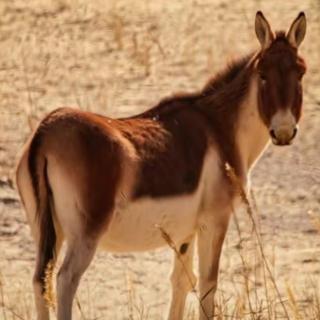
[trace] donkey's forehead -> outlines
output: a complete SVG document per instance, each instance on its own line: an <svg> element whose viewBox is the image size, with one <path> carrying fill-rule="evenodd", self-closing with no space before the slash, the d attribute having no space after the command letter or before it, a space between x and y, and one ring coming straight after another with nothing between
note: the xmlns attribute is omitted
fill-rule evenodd
<svg viewBox="0 0 320 320"><path fill-rule="evenodd" d="M297 60L298 58L296 54L294 54L288 50L280 50L282 51L275 52L268 54L263 55L260 60L262 62L260 63L261 67L272 67L289 68L297 64Z"/></svg>
<svg viewBox="0 0 320 320"><path fill-rule="evenodd" d="M259 63L261 67L267 67L275 66L286 69L297 65L299 58L297 54L297 50L290 45L286 38L276 38L271 44L269 48L264 51L261 55L260 59L260 63Z"/></svg>

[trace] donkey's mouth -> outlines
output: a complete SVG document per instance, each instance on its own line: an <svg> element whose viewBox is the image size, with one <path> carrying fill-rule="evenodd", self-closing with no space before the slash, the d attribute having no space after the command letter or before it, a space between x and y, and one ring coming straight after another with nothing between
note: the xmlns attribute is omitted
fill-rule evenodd
<svg viewBox="0 0 320 320"><path fill-rule="evenodd" d="M292 144L295 137L297 133L297 128L295 128L291 136L289 136L286 134L281 134L278 136L276 135L274 130L270 130L270 136L274 145L281 146L287 146Z"/></svg>
<svg viewBox="0 0 320 320"><path fill-rule="evenodd" d="M282 141L279 141L273 138L272 139L272 143L277 146L287 146L292 144L294 139L288 140L290 141L284 141L286 142Z"/></svg>

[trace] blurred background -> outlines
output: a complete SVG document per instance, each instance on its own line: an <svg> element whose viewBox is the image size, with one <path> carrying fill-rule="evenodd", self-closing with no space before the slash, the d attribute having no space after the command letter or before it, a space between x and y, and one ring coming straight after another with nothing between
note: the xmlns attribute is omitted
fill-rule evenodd
<svg viewBox="0 0 320 320"><path fill-rule="evenodd" d="M304 80L304 115L298 137L293 146L286 148L270 147L254 170L252 182L256 203L257 222L272 275L266 274L250 219L245 210L238 211L236 223L232 222L224 248L218 297L221 318L230 318L233 311L235 318L265 319L284 317L283 302L293 319L320 319L317 290L320 267L320 143L320 0L265 1L253 0L168 0L158 1L136 0L73 0L0 0L0 319L34 319L31 282L34 260L34 248L22 209L12 183L15 164L22 147L35 123L49 111L62 106L70 106L115 117L138 113L153 106L161 99L175 92L190 92L200 89L212 75L231 61L259 48L254 31L254 18L257 10L263 11L274 30L287 29L301 10L305 11L307 18L307 35L301 47L301 54L307 62L308 70ZM78 295L76 306L77 319L162 319L169 299L170 249L164 249L153 253L116 255L108 253L99 253L84 277ZM197 298L195 293L189 297L187 318L194 319L197 309Z"/></svg>

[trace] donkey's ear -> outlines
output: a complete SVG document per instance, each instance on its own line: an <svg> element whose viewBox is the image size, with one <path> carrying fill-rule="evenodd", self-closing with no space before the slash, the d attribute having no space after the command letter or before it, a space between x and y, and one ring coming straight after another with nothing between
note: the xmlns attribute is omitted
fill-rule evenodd
<svg viewBox="0 0 320 320"><path fill-rule="evenodd" d="M305 36L306 32L306 27L307 23L306 22L306 18L304 12L300 12L298 16L293 22L286 36L289 42L293 47L298 48Z"/></svg>
<svg viewBox="0 0 320 320"><path fill-rule="evenodd" d="M261 11L256 12L255 27L255 31L258 39L261 45L262 49L265 49L269 47L274 38L274 35L268 22Z"/></svg>

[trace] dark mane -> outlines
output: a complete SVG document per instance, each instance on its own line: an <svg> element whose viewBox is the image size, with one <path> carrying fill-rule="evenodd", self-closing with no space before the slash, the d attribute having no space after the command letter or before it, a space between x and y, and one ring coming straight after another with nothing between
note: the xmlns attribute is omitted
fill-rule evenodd
<svg viewBox="0 0 320 320"><path fill-rule="evenodd" d="M160 101L157 105L150 109L140 114L133 116L129 117L130 119L139 118L154 118L156 119L162 116L170 114L175 111L182 109L180 108L191 107L197 105L197 102L202 101L204 97L213 96L221 96L222 93L227 91L229 96L230 92L227 88L235 79L248 63L253 56L253 53L244 57L234 61L226 67L223 71L219 72L211 79L209 81L202 90L192 93L179 93L169 97L167 97ZM226 104L225 107L229 107ZM121 119L127 119L126 117Z"/></svg>
<svg viewBox="0 0 320 320"><path fill-rule="evenodd" d="M276 31L275 36L275 40L283 40L287 42L288 41L286 35L285 31Z"/></svg>
<svg viewBox="0 0 320 320"><path fill-rule="evenodd" d="M196 92L194 93L178 93L163 99L155 106L151 108L140 114L130 117L130 119L141 118L148 118L157 119L163 116L170 114L175 111L179 110L182 108L192 105L201 97L201 93Z"/></svg>
<svg viewBox="0 0 320 320"><path fill-rule="evenodd" d="M274 39L269 49L267 50L270 52L278 51L279 52L282 50L286 50L286 51L290 50L293 52L297 51L292 47L287 37L286 32L282 31L276 31L275 34Z"/></svg>
<svg viewBox="0 0 320 320"><path fill-rule="evenodd" d="M203 95L208 95L218 93L219 90L224 90L224 87L228 84L229 84L235 79L248 63L253 56L253 54L250 54L246 56L234 61L230 64L222 71L218 72L212 79L210 79L204 88L202 92Z"/></svg>

